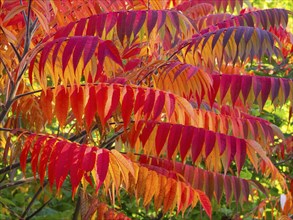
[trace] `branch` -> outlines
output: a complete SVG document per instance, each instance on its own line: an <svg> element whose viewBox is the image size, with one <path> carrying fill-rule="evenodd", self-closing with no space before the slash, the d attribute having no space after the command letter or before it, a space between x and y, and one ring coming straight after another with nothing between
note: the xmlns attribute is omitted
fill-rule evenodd
<svg viewBox="0 0 293 220"><path fill-rule="evenodd" d="M17 50L17 49L14 45L14 44L10 42L10 44L13 50L17 57L19 62L21 62L21 58L22 59L18 51Z"/></svg>
<svg viewBox="0 0 293 220"><path fill-rule="evenodd" d="M13 164L6 167L0 170L0 175L4 174L10 171L11 170L12 170L16 168L20 167L20 163L19 162L14 164ZM30 163L31 162L31 158L28 158L26 162L26 163Z"/></svg>
<svg viewBox="0 0 293 220"><path fill-rule="evenodd" d="M7 67L7 66L1 56L0 59L0 60L3 65L6 72L12 85L14 84L11 73L10 72Z"/></svg>
<svg viewBox="0 0 293 220"><path fill-rule="evenodd" d="M16 186L21 185L25 183L28 183L33 181L36 179L33 177L29 177L31 178L28 178L14 182L10 182L1 186L0 187L0 191L7 188Z"/></svg>
<svg viewBox="0 0 293 220"><path fill-rule="evenodd" d="M30 219L38 213L50 202L51 202L52 198L51 198L46 202L38 209L29 216L25 219L28 220Z"/></svg>
<svg viewBox="0 0 293 220"><path fill-rule="evenodd" d="M23 218L25 217L28 212L35 201L40 193L41 193L44 188L48 183L48 181L46 181L39 189L35 194L25 210L21 216Z"/></svg>
<svg viewBox="0 0 293 220"><path fill-rule="evenodd" d="M80 194L79 192L78 198L75 209L73 215L72 219L75 220L79 219L78 218L80 208L81 204L81 201Z"/></svg>
<svg viewBox="0 0 293 220"><path fill-rule="evenodd" d="M7 205L0 201L0 205L1 203L2 205L3 206L13 215L18 219L21 219L21 217L15 212L7 206Z"/></svg>
<svg viewBox="0 0 293 220"><path fill-rule="evenodd" d="M24 50L22 55L22 59L25 56L28 51L31 39L31 31L30 33L31 29L30 24L31 24L30 22L31 8L32 0L29 0L28 5L28 11L27 15L25 19L26 21L26 36L24 46Z"/></svg>

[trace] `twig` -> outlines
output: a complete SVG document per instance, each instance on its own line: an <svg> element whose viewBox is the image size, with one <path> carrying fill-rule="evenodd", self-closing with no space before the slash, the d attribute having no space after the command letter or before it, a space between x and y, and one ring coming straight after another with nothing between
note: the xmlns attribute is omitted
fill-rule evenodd
<svg viewBox="0 0 293 220"><path fill-rule="evenodd" d="M10 42L10 44L14 52L17 57L19 62L20 62L22 58L21 57L18 51L17 50L17 49L14 45L14 44Z"/></svg>
<svg viewBox="0 0 293 220"><path fill-rule="evenodd" d="M14 129L4 128L0 128L0 131L12 132L13 130Z"/></svg>
<svg viewBox="0 0 293 220"><path fill-rule="evenodd" d="M13 85L14 83L12 77L12 76L5 63L3 59L0 57L0 60L3 65L6 72L9 78L11 84Z"/></svg>
<svg viewBox="0 0 293 220"><path fill-rule="evenodd" d="M31 29L30 20L31 8L32 0L29 0L28 5L28 10L26 18L25 16L26 22L26 36L24 46L24 50L22 55L22 59L25 56L28 51L31 39L31 31L30 33Z"/></svg>
<svg viewBox="0 0 293 220"><path fill-rule="evenodd" d="M41 193L44 188L48 183L48 181L46 181L39 189L35 194L25 210L21 216L23 218L25 217L28 212L35 201L40 193Z"/></svg>
<svg viewBox="0 0 293 220"><path fill-rule="evenodd" d="M78 220L78 216L80 211L81 201L80 195L79 194L75 209L73 215L72 220Z"/></svg>
<svg viewBox="0 0 293 220"><path fill-rule="evenodd" d="M0 175L4 174L16 168L20 167L20 163L19 162L14 164L13 164L6 167L0 170ZM26 163L30 163L31 162L31 158L28 158L26 161Z"/></svg>
<svg viewBox="0 0 293 220"><path fill-rule="evenodd" d="M111 148L116 138L121 135L124 131L124 128L121 128L120 131L117 132L112 136L104 142L101 144L100 148L112 149Z"/></svg>
<svg viewBox="0 0 293 220"><path fill-rule="evenodd" d="M50 202L51 202L52 198L51 198L46 202L38 209L25 219L28 220L32 218L33 217L38 213Z"/></svg>
<svg viewBox="0 0 293 220"><path fill-rule="evenodd" d="M39 90L37 90L24 93L20 94L15 96L13 100L14 101L20 98L25 96L30 95L44 91L41 89Z"/></svg>
<svg viewBox="0 0 293 220"><path fill-rule="evenodd" d="M10 182L1 186L0 187L0 191L7 188L16 186L21 185L25 183L31 182L35 180L35 178L33 177L29 177L31 178L28 178L14 182Z"/></svg>
<svg viewBox="0 0 293 220"><path fill-rule="evenodd" d="M15 212L11 209L5 204L2 202L0 202L1 205L2 203L2 207L3 206L13 215L19 219L21 219L21 217Z"/></svg>

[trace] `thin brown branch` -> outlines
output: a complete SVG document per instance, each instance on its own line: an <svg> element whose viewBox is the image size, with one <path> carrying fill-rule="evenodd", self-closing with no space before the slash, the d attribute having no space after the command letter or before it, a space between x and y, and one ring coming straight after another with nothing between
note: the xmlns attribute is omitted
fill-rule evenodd
<svg viewBox="0 0 293 220"><path fill-rule="evenodd" d="M24 218L27 214L33 204L37 198L44 188L48 183L48 181L46 181L39 189L34 195L32 199L25 210L22 214L21 217Z"/></svg>
<svg viewBox="0 0 293 220"><path fill-rule="evenodd" d="M14 52L17 57L18 61L20 62L22 58L21 57L17 49L13 43L11 41L10 44Z"/></svg>
<svg viewBox="0 0 293 220"><path fill-rule="evenodd" d="M6 72L9 78L11 84L13 85L14 84L12 76L9 70L8 70L7 66L2 58L0 56L0 60L3 65Z"/></svg>
<svg viewBox="0 0 293 220"><path fill-rule="evenodd" d="M78 220L78 218L80 210L81 202L80 194L79 192L78 200L77 200L75 208L72 219L74 220Z"/></svg>
<svg viewBox="0 0 293 220"><path fill-rule="evenodd" d="M21 219L21 217L15 212L11 209L5 204L2 202L0 202L0 204L4 207L14 216L18 219Z"/></svg>
<svg viewBox="0 0 293 220"><path fill-rule="evenodd" d="M30 178L23 179L18 181L12 182L7 183L0 186L0 191L4 189L20 185L31 182L32 182L36 179L34 177L30 177Z"/></svg>
<svg viewBox="0 0 293 220"><path fill-rule="evenodd" d="M13 164L6 167L0 170L0 175L4 174L10 171L19 167L20 167L20 163L19 162L17 163ZM26 163L30 163L31 162L31 158L28 158L26 162Z"/></svg>
<svg viewBox="0 0 293 220"><path fill-rule="evenodd" d="M23 50L22 59L25 56L29 49L29 48L31 41L31 21L30 23L31 8L32 0L29 0L28 5L28 10L26 18L26 34L24 46L24 52Z"/></svg>
<svg viewBox="0 0 293 220"><path fill-rule="evenodd" d="M51 198L46 202L39 208L29 216L25 219L28 220L32 218L33 217L43 209L48 203L52 201L52 198Z"/></svg>

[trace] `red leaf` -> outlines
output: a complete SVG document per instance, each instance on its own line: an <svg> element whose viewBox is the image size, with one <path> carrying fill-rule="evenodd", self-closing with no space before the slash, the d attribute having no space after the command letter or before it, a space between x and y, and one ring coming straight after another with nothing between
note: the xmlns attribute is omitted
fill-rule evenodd
<svg viewBox="0 0 293 220"><path fill-rule="evenodd" d="M243 179L241 179L241 184L243 185L241 185L243 196L244 201L248 201L249 193L250 191L249 186L249 182L248 184L247 180Z"/></svg>
<svg viewBox="0 0 293 220"><path fill-rule="evenodd" d="M205 153L206 159L212 151L215 145L216 138L216 134L213 132L208 130L208 131L205 132Z"/></svg>
<svg viewBox="0 0 293 220"><path fill-rule="evenodd" d="M205 139L205 133L204 129L195 128L193 135L191 151L192 161L195 162L200 154L202 150Z"/></svg>
<svg viewBox="0 0 293 220"><path fill-rule="evenodd" d="M145 22L146 16L146 11L136 11L136 18L134 22L134 23L133 27L134 25L133 32L135 38L137 34L141 29L142 27Z"/></svg>
<svg viewBox="0 0 293 220"><path fill-rule="evenodd" d="M229 88L229 85L231 85L231 79L230 75L222 75L221 79L220 88L220 98L221 102L222 102Z"/></svg>
<svg viewBox="0 0 293 220"><path fill-rule="evenodd" d="M59 141L57 143L52 151L48 161L49 161L48 166L48 178L50 187L52 188L53 185L55 180L56 180L56 163L59 157L59 155L62 149L67 143L66 141Z"/></svg>
<svg viewBox="0 0 293 220"><path fill-rule="evenodd" d="M94 15L93 20L96 20L96 24L95 28L97 29L97 33L99 37L101 37L103 33L103 31L105 27L105 25L108 20L107 14L100 14L95 16ZM107 31L108 33L108 30Z"/></svg>
<svg viewBox="0 0 293 220"><path fill-rule="evenodd" d="M121 58L118 50L112 41L108 40L105 41L101 42L100 42L99 46L98 55L98 59L100 64L103 65L105 57L107 56L113 60L115 62L121 66L123 66Z"/></svg>
<svg viewBox="0 0 293 220"><path fill-rule="evenodd" d="M101 28L103 30L102 22L100 25L97 25L98 20L99 21L101 22L102 20L104 25L105 21L105 19L103 22L102 17L106 18L106 14L102 14L100 15L94 15L89 17L88 20L87 28L86 33L87 36L93 36L95 34L96 28ZM99 36L101 36L100 34Z"/></svg>
<svg viewBox="0 0 293 220"><path fill-rule="evenodd" d="M139 54L141 50L141 48L137 45L135 45L129 48L126 48L123 52L122 57L123 59L127 59L133 56L139 55Z"/></svg>
<svg viewBox="0 0 293 220"><path fill-rule="evenodd" d="M90 86L89 89L89 96L88 101L85 107L85 118L87 131L89 131L89 129L91 125L94 118L95 114L97 110L96 95L95 87L94 86Z"/></svg>
<svg viewBox="0 0 293 220"><path fill-rule="evenodd" d="M241 186L240 179L234 176L232 176L232 182L231 180L233 187L234 190L233 191L236 202L236 204L238 204L240 196L241 190Z"/></svg>
<svg viewBox="0 0 293 220"><path fill-rule="evenodd" d="M108 171L109 163L109 151L108 151L104 149L99 149L97 152L97 159L96 163L97 173L97 182L98 182L96 187L96 191L98 191L98 190L104 181L106 177Z"/></svg>
<svg viewBox="0 0 293 220"><path fill-rule="evenodd" d="M286 101L290 93L290 85L288 80L286 79L282 79L284 80L279 80L281 81L281 85L284 92L283 91L284 97L284 101Z"/></svg>
<svg viewBox="0 0 293 220"><path fill-rule="evenodd" d="M124 67L124 71L126 72L132 70L136 67L141 63L141 59L133 59L129 61L128 61Z"/></svg>
<svg viewBox="0 0 293 220"><path fill-rule="evenodd" d="M36 60L36 56L34 57L33 58L30 63L28 73L30 84L33 85L33 75L34 65Z"/></svg>
<svg viewBox="0 0 293 220"><path fill-rule="evenodd" d="M214 188L214 174L211 172L204 172L205 186L205 192L209 199L211 200L213 196Z"/></svg>
<svg viewBox="0 0 293 220"><path fill-rule="evenodd" d="M165 101L166 104L165 105L168 118L171 118L172 114L173 115L175 107L175 96L172 94L167 94L165 98L166 98Z"/></svg>
<svg viewBox="0 0 293 220"><path fill-rule="evenodd" d="M124 123L124 128L126 128L130 121L130 117L134 106L134 93L131 87L130 86L126 86L125 88L124 86L124 94L122 102L122 110L121 112Z"/></svg>
<svg viewBox="0 0 293 220"><path fill-rule="evenodd" d="M280 82L278 78L271 78L271 99L273 103L275 99L278 95L280 86Z"/></svg>
<svg viewBox="0 0 293 220"><path fill-rule="evenodd" d="M145 102L145 90L139 87L136 93L135 102L134 109L134 113L135 115L137 111L142 107Z"/></svg>
<svg viewBox="0 0 293 220"><path fill-rule="evenodd" d="M71 39L70 37L64 49L62 57L62 68L63 74L68 64L70 58L73 52L74 48L77 43L77 38L73 37Z"/></svg>
<svg viewBox="0 0 293 220"><path fill-rule="evenodd" d="M154 27L157 21L158 16L158 12L156 11L149 11L147 15L148 15L147 18L147 26L148 34L149 36Z"/></svg>
<svg viewBox="0 0 293 220"><path fill-rule="evenodd" d="M146 91L146 97L143 109L143 111L145 115L145 119L148 119L150 115L154 105L155 97L155 91L153 89L149 89L149 87Z"/></svg>
<svg viewBox="0 0 293 220"><path fill-rule="evenodd" d="M229 204L230 202L231 194L232 190L232 186L231 183L230 178L229 176L225 176L224 179L224 185L225 191L226 203Z"/></svg>
<svg viewBox="0 0 293 220"><path fill-rule="evenodd" d="M201 204L205 210L205 211L210 218L211 219L212 212L212 208L211 203L208 197L202 192L198 190L194 190L197 192L199 200L200 200Z"/></svg>
<svg viewBox="0 0 293 220"><path fill-rule="evenodd" d="M220 155L222 155L224 152L226 148L226 136L223 134L219 134L217 135L218 139L219 147L220 151Z"/></svg>
<svg viewBox="0 0 293 220"><path fill-rule="evenodd" d="M125 22L127 23L125 24L129 24L125 26L125 33L127 37L127 40L129 40L132 33L133 27L136 27L134 26L134 22L135 22L137 18L136 19L136 14L140 13L136 11L129 11L126 16ZM132 25L129 25L130 24Z"/></svg>
<svg viewBox="0 0 293 220"><path fill-rule="evenodd" d="M146 143L149 138L150 135L154 128L155 125L156 124L151 121L148 121L142 131L140 135L141 136L139 136L143 146L145 146Z"/></svg>
<svg viewBox="0 0 293 220"><path fill-rule="evenodd" d="M221 199L223 192L223 185L224 181L223 176L217 173L216 173L214 177L214 182L215 186L214 184L215 192L215 197L217 200L218 204L220 204Z"/></svg>
<svg viewBox="0 0 293 220"><path fill-rule="evenodd" d="M80 87L74 86L74 89L71 95L70 96L70 100L73 113L75 116L79 125L83 124L82 123L82 117L84 109L84 100L83 87Z"/></svg>
<svg viewBox="0 0 293 220"><path fill-rule="evenodd" d="M154 105L153 116L154 120L158 118L162 112L163 106L164 108L165 100L165 95L162 91L158 91L156 92L160 94L156 97L156 100Z"/></svg>
<svg viewBox="0 0 293 220"><path fill-rule="evenodd" d="M260 85L261 81L257 78L253 78L253 89L255 98L256 100L261 90L261 83Z"/></svg>
<svg viewBox="0 0 293 220"><path fill-rule="evenodd" d="M84 154L87 147L85 145L79 146L76 145L78 144L72 143L74 151L73 149L72 165L70 171L70 178L72 186L72 196L74 196L76 192L77 187L78 187L81 180L83 176L84 172L81 168L83 161Z"/></svg>
<svg viewBox="0 0 293 220"><path fill-rule="evenodd" d="M239 95L241 87L241 82L242 77L232 75L231 78L232 76L232 78L230 91L233 107Z"/></svg>
<svg viewBox="0 0 293 220"><path fill-rule="evenodd" d="M37 167L38 165L40 152L43 146L44 142L47 138L46 136L41 136L43 137L38 138L36 142L34 144L33 149L31 155L32 155L31 158L32 158L31 163L32 171L34 175L35 179L36 177Z"/></svg>
<svg viewBox="0 0 293 220"><path fill-rule="evenodd" d="M168 159L171 159L174 153L180 139L182 131L183 126L179 124L176 124L171 127L169 136L168 140L167 149Z"/></svg>
<svg viewBox="0 0 293 220"><path fill-rule="evenodd" d="M126 17L126 13L124 12L120 12L118 13L117 24L117 34L120 41L123 46L123 42L125 34L125 28L127 24L125 23ZM130 25L129 23L128 25Z"/></svg>
<svg viewBox="0 0 293 220"><path fill-rule="evenodd" d="M65 179L69 172L70 168L72 164L72 156L74 149L71 144L67 143L62 147L62 148L56 162L55 170L56 178L55 176L56 182L57 193L60 189Z"/></svg>
<svg viewBox="0 0 293 220"><path fill-rule="evenodd" d="M40 77L42 77L44 70L45 63L51 50L55 43L56 42L52 41L48 43L47 43L43 49L39 62L39 73Z"/></svg>
<svg viewBox="0 0 293 220"><path fill-rule="evenodd" d="M40 157L39 165L38 170L40 181L41 185L43 185L44 181L45 173L48 161L51 154L53 148L56 142L56 140L57 139L53 138L49 140L48 140L42 150Z"/></svg>
<svg viewBox="0 0 293 220"><path fill-rule="evenodd" d="M246 101L248 96L251 89L252 81L252 77L250 76L243 76L242 79L241 87L242 95L244 100L244 104Z"/></svg>
<svg viewBox="0 0 293 220"><path fill-rule="evenodd" d="M82 36L83 34L83 32L85 28L86 22L88 20L87 18L83 18L79 20L76 26L74 36Z"/></svg>
<svg viewBox="0 0 293 220"><path fill-rule="evenodd" d="M167 14L166 11L158 11L158 17L157 26L157 30L158 32L165 23L166 17Z"/></svg>
<svg viewBox="0 0 293 220"><path fill-rule="evenodd" d="M271 86L271 79L267 77L262 77L261 80L262 78L261 83L261 94L262 104L262 108L263 108L265 103L268 98L269 92L270 94Z"/></svg>
<svg viewBox="0 0 293 220"><path fill-rule="evenodd" d="M56 45L53 51L52 56L52 62L53 70L55 70L55 64L59 50L63 42L62 40L58 40L56 43Z"/></svg>
<svg viewBox="0 0 293 220"><path fill-rule="evenodd" d="M194 127L190 126L184 126L184 127L182 131L182 136L180 142L180 155L183 162L185 158L189 149L190 149L192 139L192 135L190 135L194 133Z"/></svg>
<svg viewBox="0 0 293 220"><path fill-rule="evenodd" d="M99 39L96 37L87 37L87 39L86 43L84 47L84 67L85 67L93 55L99 42Z"/></svg>
<svg viewBox="0 0 293 220"><path fill-rule="evenodd" d="M179 21L178 12L174 11L170 10L172 11L168 11L167 13L170 18L172 22L172 25L174 25L176 30L180 30L179 25Z"/></svg>
<svg viewBox="0 0 293 220"><path fill-rule="evenodd" d="M117 14L119 13L115 12L111 12L109 13L108 14L106 20L106 33L107 35L112 28L113 28L117 21Z"/></svg>
<svg viewBox="0 0 293 220"><path fill-rule="evenodd" d="M120 98L120 87L117 85L113 84L109 86L108 91L108 98L107 105L105 107L105 111L106 115L104 119L103 124L110 118L113 112L114 112L118 105ZM110 105L109 109L108 106L108 105Z"/></svg>
<svg viewBox="0 0 293 220"><path fill-rule="evenodd" d="M55 109L55 113L60 125L60 127L62 127L64 126L66 122L67 114L69 106L69 95L64 86L58 86L57 91Z"/></svg>
<svg viewBox="0 0 293 220"><path fill-rule="evenodd" d="M156 151L157 155L159 155L164 146L166 142L167 137L169 133L170 128L170 124L164 123L160 123L162 124L159 124L156 134L156 140L155 138L156 147Z"/></svg>
<svg viewBox="0 0 293 220"><path fill-rule="evenodd" d="M103 125L104 125L105 119L105 107L107 102L108 96L108 87L106 86L102 86L97 92L96 94L97 112Z"/></svg>
<svg viewBox="0 0 293 220"><path fill-rule="evenodd" d="M240 172L245 162L246 154L246 144L245 140L241 139L237 139L236 142L236 153L235 157L238 174L239 176L240 174Z"/></svg>
<svg viewBox="0 0 293 220"><path fill-rule="evenodd" d="M25 174L26 164L27 157L30 149L31 147L32 142L36 135L34 134L31 135L27 138L25 142L22 150L20 156L20 166L24 174Z"/></svg>
<svg viewBox="0 0 293 220"><path fill-rule="evenodd" d="M54 34L54 39L65 37L67 37L72 30L76 23L77 22L72 22L70 23L66 26L57 32L55 36Z"/></svg>
<svg viewBox="0 0 293 220"><path fill-rule="evenodd" d="M96 162L96 154L97 148L95 147L86 147L85 152L83 156L82 164L81 169L86 172L88 172L92 171Z"/></svg>
<svg viewBox="0 0 293 220"><path fill-rule="evenodd" d="M79 62L82 55L83 50L85 47L87 40L87 38L85 37L81 38L79 38L77 43L76 44L73 54L73 62L74 72L75 72Z"/></svg>

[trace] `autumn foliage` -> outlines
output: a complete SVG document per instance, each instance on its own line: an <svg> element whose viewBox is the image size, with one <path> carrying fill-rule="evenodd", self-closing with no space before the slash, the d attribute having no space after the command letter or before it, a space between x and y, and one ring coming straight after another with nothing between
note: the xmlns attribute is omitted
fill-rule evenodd
<svg viewBox="0 0 293 220"><path fill-rule="evenodd" d="M235 204L241 208L247 203L252 203L255 198L263 198L246 216L255 217L264 215L261 211L269 202L276 211L274 216L286 219L293 214L292 196L293 192L292 176L283 174L276 165L275 160L284 160L292 158L292 135L285 138L280 128L264 118L253 115L252 109L262 112L268 102L277 109L289 105L288 124L292 114L293 92L293 81L290 77L254 73L246 67L259 65L266 59L278 63L289 61L293 50L292 35L286 29L291 12L284 9L273 9L259 10L246 6L242 0L198 0L148 1L141 0L67 1L36 1L0 0L0 84L1 114L0 137L1 175L19 167L25 179L32 176L40 186L49 186L54 195L61 195L65 182L70 182L72 199L78 198L81 217L85 219L128 219L132 217L115 208L125 193L139 205L162 215L188 215L187 210L204 210L206 216L212 219L213 208L220 204ZM271 198L268 185L262 185L258 178L244 178L240 174L245 168L283 190L280 194L287 195L285 200L281 195ZM25 211L21 217L29 217Z"/></svg>

